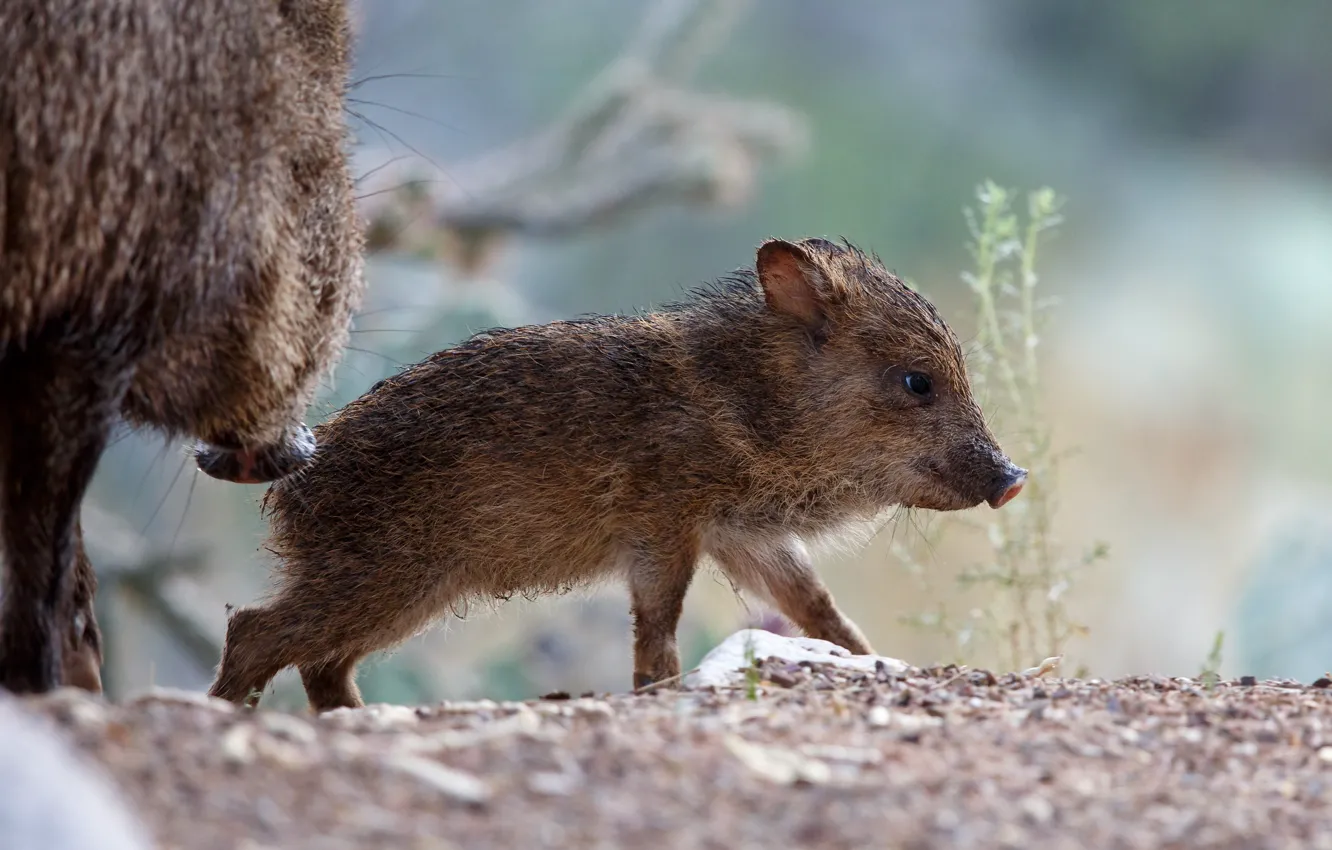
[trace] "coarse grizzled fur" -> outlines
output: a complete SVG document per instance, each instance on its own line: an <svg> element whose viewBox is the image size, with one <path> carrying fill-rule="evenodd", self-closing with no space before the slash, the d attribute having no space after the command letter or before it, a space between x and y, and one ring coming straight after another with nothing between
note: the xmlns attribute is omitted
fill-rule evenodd
<svg viewBox="0 0 1332 850"><path fill-rule="evenodd" d="M0 629L0 687L38 693L64 682L99 690L100 638L91 605L97 583L79 537L79 505L117 418L201 440L197 461L210 475L234 481L270 481L308 461L314 446L302 419L320 380L339 356L362 291L361 230L355 217L343 105L352 48L344 0L257 2L210 0L5 0L0 3L0 396L0 508L5 584Z"/></svg>
<svg viewBox="0 0 1332 850"><path fill-rule="evenodd" d="M895 505L951 510L1005 502L1020 489L1025 473L1004 457L973 399L959 342L931 304L850 243L768 240L757 250L756 265L659 312L633 317L607 316L483 333L386 379L316 429L319 447L311 465L272 486L264 502L272 523L270 546L279 559L276 594L266 604L234 612L213 695L245 702L286 665L298 666L314 709L361 704L353 673L360 658L403 641L467 598L551 591L619 572L629 581L635 625L634 678L639 685L679 674L675 632L686 590L702 556L710 556L738 585L766 596L807 633L863 654L872 650L814 572L803 542Z"/></svg>

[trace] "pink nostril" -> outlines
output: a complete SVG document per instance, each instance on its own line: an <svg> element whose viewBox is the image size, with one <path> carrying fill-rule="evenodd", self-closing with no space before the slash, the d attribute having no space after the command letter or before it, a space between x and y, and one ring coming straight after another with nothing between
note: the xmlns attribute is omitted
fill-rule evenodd
<svg viewBox="0 0 1332 850"><path fill-rule="evenodd" d="M992 508L996 509L1000 508L1018 495L1024 487L1025 481L1025 476L1016 482L1008 487L999 497L991 501Z"/></svg>
<svg viewBox="0 0 1332 850"><path fill-rule="evenodd" d="M254 484L263 483L263 480L256 476L254 472L257 461L256 452L249 450L243 450L236 453L238 465L238 473L235 479L236 483Z"/></svg>

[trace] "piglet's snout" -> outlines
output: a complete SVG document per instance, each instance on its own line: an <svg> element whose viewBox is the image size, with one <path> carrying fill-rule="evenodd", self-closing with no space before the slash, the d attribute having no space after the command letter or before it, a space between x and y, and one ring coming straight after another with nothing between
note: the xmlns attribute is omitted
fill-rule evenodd
<svg viewBox="0 0 1332 850"><path fill-rule="evenodd" d="M1001 476L987 499L988 504L994 509L998 509L1016 497L1024 487L1028 471L1019 467L1007 461L1007 468Z"/></svg>

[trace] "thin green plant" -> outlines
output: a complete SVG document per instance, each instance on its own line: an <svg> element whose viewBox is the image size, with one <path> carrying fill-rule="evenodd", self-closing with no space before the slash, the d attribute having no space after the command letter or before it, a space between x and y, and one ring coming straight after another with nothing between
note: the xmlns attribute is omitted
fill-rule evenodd
<svg viewBox="0 0 1332 850"><path fill-rule="evenodd" d="M1224 638L1224 630L1219 630L1215 635L1211 649L1201 668L1199 675L1200 681L1207 692L1212 692L1220 681L1220 669L1222 662L1222 653Z"/></svg>
<svg viewBox="0 0 1332 850"><path fill-rule="evenodd" d="M745 676L746 698L751 701L758 701L758 689L761 676L756 655L756 649L751 629L746 635L745 644Z"/></svg>
<svg viewBox="0 0 1332 850"><path fill-rule="evenodd" d="M965 209L974 267L961 275L972 293L976 310L977 334L971 369L972 380L987 409L1005 424L997 435L1014 460L1028 469L1028 481L1021 496L980 523L972 516L944 520L921 542L931 547L945 531L961 523L983 530L990 551L984 561L962 571L957 577L958 596L977 602L960 617L941 600L933 610L903 618L908 624L947 636L958 664L991 659L1010 670L1021 669L1044 658L1064 655L1071 640L1087 634L1087 628L1070 617L1067 595L1085 569L1109 555L1106 543L1095 543L1079 556L1066 557L1051 531L1058 506L1056 483L1062 455L1054 450L1052 430L1043 407L1040 344L1045 319L1055 300L1041 295L1037 262L1043 242L1062 221L1062 199L1049 187L1027 193L1025 222L1013 209L1013 193L988 180L977 189L978 209ZM909 546L895 542L892 554L931 594L930 570Z"/></svg>

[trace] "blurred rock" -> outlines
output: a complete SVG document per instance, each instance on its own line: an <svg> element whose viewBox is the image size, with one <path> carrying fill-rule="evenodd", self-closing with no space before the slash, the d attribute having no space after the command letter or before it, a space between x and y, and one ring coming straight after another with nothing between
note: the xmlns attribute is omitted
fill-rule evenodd
<svg viewBox="0 0 1332 850"><path fill-rule="evenodd" d="M137 819L100 771L78 755L51 725L30 715L12 698L0 696L0 810L0 845L7 850L150 850L154 845Z"/></svg>

